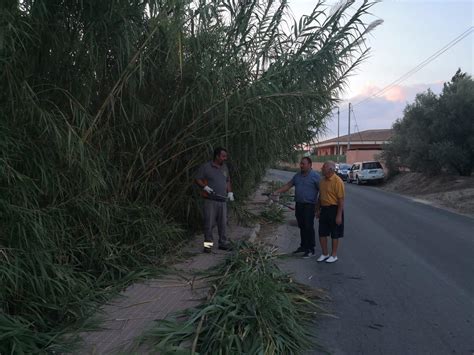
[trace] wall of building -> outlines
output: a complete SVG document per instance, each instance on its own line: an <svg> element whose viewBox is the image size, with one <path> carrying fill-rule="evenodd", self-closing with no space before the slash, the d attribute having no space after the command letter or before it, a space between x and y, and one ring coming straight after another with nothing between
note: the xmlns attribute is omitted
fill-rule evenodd
<svg viewBox="0 0 474 355"><path fill-rule="evenodd" d="M336 155L337 153L337 145L330 145L332 146L318 147L317 150L317 155L319 156L332 155ZM355 150L359 149L364 150L380 150L382 146L379 144L365 144L363 145L355 143L351 145L351 150ZM345 154L347 150L347 143L343 143L345 144L341 144L339 149L341 156Z"/></svg>
<svg viewBox="0 0 474 355"><path fill-rule="evenodd" d="M362 161L379 160L378 156L381 152L381 150L351 150L347 152L346 153L346 161L348 164L352 164L356 162Z"/></svg>
<svg viewBox="0 0 474 355"><path fill-rule="evenodd" d="M318 148L317 152L318 156L332 155L335 154L334 151L334 147L328 146L330 147L326 147Z"/></svg>
<svg viewBox="0 0 474 355"><path fill-rule="evenodd" d="M312 169L318 172L320 172L324 163L320 162L313 162L312 167Z"/></svg>

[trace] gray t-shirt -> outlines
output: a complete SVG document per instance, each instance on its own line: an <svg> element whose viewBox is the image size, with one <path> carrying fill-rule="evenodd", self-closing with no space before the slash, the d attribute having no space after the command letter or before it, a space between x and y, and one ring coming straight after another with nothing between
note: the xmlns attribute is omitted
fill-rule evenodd
<svg viewBox="0 0 474 355"><path fill-rule="evenodd" d="M215 194L208 197L212 199L222 200L227 197L227 182L230 181L229 171L225 163L221 166L214 164L211 160L201 165L196 175L196 179L201 179L207 181L207 185L214 190Z"/></svg>
<svg viewBox="0 0 474 355"><path fill-rule="evenodd" d="M317 198L319 191L320 175L311 169L306 176L300 172L294 175L291 181L295 189L295 201L299 203L307 203L316 204Z"/></svg>

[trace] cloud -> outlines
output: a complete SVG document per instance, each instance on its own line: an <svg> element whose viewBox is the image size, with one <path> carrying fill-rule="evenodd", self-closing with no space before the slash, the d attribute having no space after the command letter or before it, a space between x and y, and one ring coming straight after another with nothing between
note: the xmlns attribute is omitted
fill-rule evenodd
<svg viewBox="0 0 474 355"><path fill-rule="evenodd" d="M403 87L397 86L395 86L383 94L383 96L386 100L391 101L398 102L402 102L406 100L407 96L406 97L406 92Z"/></svg>
<svg viewBox="0 0 474 355"><path fill-rule="evenodd" d="M442 82L427 84L419 84L406 86L398 85L387 91L378 97L371 97L382 89L372 85L366 85L359 94L340 104L340 135L346 135L348 131L348 103L350 102L354 105L351 114L351 133L364 130L390 128L395 121L403 116L403 111L407 104L412 103L418 93L426 92L429 88L436 94L440 93L443 86ZM337 137L337 113L335 113L327 126L327 131L323 139Z"/></svg>
<svg viewBox="0 0 474 355"><path fill-rule="evenodd" d="M382 91L383 89L374 85L367 85L362 88L360 93L356 96L350 99L351 102L359 102L368 98L376 94L378 94L376 99L378 98L382 98L388 101L397 102L403 102L410 101L414 100L416 94L427 91L429 89L438 94L441 92L443 86L443 82L435 82L437 83L409 85L411 86L394 85L386 91ZM380 94L377 93L381 92Z"/></svg>

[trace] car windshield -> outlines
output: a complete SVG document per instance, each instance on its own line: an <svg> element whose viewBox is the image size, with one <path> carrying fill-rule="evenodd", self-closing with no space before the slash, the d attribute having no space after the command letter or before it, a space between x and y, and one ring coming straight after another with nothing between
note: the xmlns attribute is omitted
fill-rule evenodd
<svg viewBox="0 0 474 355"><path fill-rule="evenodd" d="M362 169L382 169L382 167L380 163L378 162L370 162L366 163L363 163L362 165Z"/></svg>
<svg viewBox="0 0 474 355"><path fill-rule="evenodd" d="M351 166L347 164L340 164L339 167L340 170L346 170L350 169Z"/></svg>

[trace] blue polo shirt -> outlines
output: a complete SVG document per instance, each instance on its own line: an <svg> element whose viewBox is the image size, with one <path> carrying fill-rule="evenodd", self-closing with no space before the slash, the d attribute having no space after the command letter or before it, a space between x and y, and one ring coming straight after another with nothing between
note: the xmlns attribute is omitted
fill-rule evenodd
<svg viewBox="0 0 474 355"><path fill-rule="evenodd" d="M295 201L298 203L307 203L316 204L317 198L319 191L320 175L311 169L305 176L300 172L294 175L291 182L295 188Z"/></svg>

